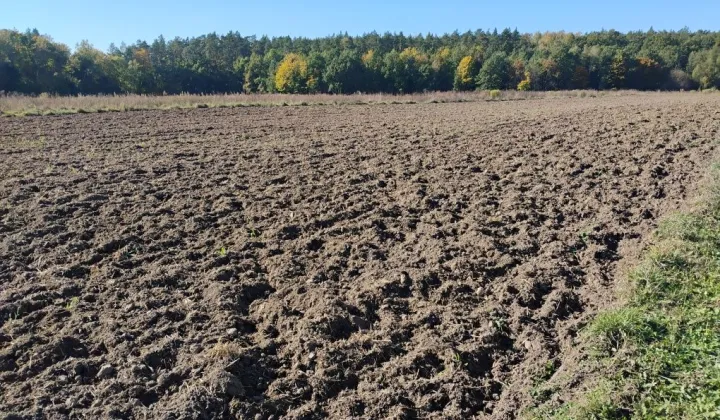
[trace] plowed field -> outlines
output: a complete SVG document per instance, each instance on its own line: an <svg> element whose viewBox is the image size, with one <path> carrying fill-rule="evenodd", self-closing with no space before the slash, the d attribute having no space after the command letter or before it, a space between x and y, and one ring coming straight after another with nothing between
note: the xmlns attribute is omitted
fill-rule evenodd
<svg viewBox="0 0 720 420"><path fill-rule="evenodd" d="M512 419L533 403L532 386L548 370L560 370L580 328L599 310L613 302L620 266L641 248L661 216L680 207L711 164L720 130L720 96L687 93L477 103L238 108L132 112L0 119L0 412L31 418L470 418Z"/></svg>

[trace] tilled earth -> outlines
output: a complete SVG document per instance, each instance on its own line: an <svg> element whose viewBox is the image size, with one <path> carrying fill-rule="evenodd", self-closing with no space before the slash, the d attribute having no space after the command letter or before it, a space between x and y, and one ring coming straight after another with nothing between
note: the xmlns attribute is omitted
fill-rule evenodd
<svg viewBox="0 0 720 420"><path fill-rule="evenodd" d="M661 216L680 207L709 166L716 148L720 123L720 96L684 93L486 103L249 108L153 111L0 119L0 412L15 418L470 418L513 419L534 403L533 385L546 374L561 367L581 327L600 309L612 303L619 263L635 255Z"/></svg>

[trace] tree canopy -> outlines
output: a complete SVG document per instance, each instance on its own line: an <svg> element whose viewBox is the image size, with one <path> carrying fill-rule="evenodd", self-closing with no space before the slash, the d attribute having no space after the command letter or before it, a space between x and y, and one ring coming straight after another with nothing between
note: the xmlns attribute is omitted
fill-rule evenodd
<svg viewBox="0 0 720 420"><path fill-rule="evenodd" d="M612 30L579 34L561 32L526 34L506 29L500 32L481 30L449 34L408 36L401 33L371 33L360 36L336 35L316 39L281 37L276 38L243 36L236 32L220 35L213 33L197 37L165 40L162 36L150 43L139 41L131 45L113 46L105 53L84 41L73 50L34 30L24 31L0 30L0 91L21 93L86 94L131 93L154 94L242 92L335 93L373 92L406 93L429 91L487 89L551 90L568 89L604 89L619 88L645 90L668 89L720 88L720 32L679 30L620 33Z"/></svg>

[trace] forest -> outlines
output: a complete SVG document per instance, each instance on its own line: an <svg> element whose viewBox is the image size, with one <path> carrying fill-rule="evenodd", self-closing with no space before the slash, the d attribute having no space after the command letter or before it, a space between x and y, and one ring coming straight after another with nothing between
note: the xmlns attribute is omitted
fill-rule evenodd
<svg viewBox="0 0 720 420"><path fill-rule="evenodd" d="M410 93L427 91L472 90L537 90L597 89L678 90L720 88L720 32L683 30L675 31L643 31L623 33L607 30L582 34L559 32L524 34L514 29L408 36L401 33L371 33L360 36L336 35L315 39L304 38L243 36L237 32L167 40L161 36L152 42L138 41L130 45L112 46L104 53L85 40L72 49L35 30L0 30L0 93L71 95L130 93L155 95L185 93L325 93L344 94L360 92Z"/></svg>

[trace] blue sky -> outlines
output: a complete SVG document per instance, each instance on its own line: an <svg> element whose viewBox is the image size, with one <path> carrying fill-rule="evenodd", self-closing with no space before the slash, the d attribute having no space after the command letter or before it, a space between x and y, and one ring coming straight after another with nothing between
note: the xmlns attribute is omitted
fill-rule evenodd
<svg viewBox="0 0 720 420"><path fill-rule="evenodd" d="M335 0L294 1L290 0L245 1L195 0L35 0L7 1L0 10L0 28L24 30L32 27L72 47L85 38L104 51L112 43L131 43L139 39L150 42L161 34L167 38L195 36L211 32L224 33L233 30L245 35L294 36L317 37L342 32L357 35L374 30L381 33L387 31L409 34L446 32L509 27L524 32L563 30L573 32L585 32L603 29L615 29L623 32L653 27L657 30L682 28L720 30L720 0L576 0L572 1L534 0L462 0L454 1L420 0L411 1L371 0L350 2Z"/></svg>

